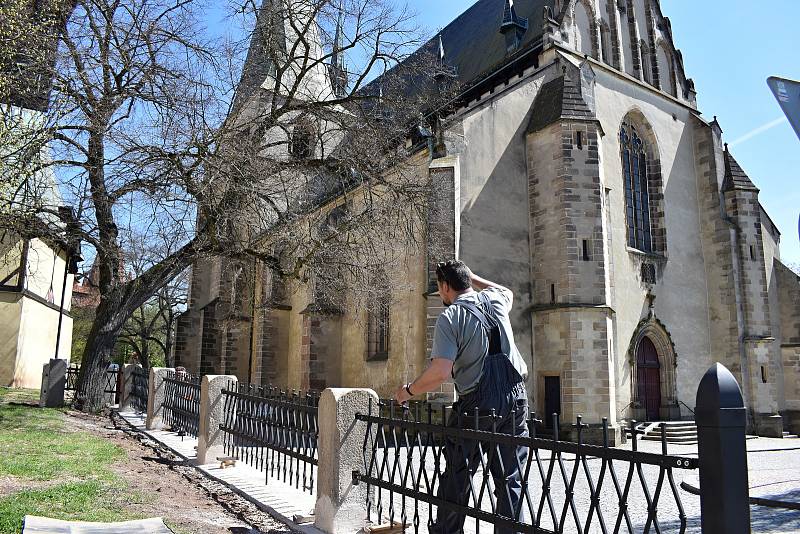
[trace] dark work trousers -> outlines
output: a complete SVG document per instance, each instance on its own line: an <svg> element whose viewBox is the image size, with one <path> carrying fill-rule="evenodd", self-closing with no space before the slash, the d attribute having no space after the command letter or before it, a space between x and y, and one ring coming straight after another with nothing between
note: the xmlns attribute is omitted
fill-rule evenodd
<svg viewBox="0 0 800 534"><path fill-rule="evenodd" d="M473 475L481 464L488 467L493 479L496 504L495 513L505 517L524 521L522 473L525 469L529 452L527 447L490 444L473 440L463 440L456 437L446 437L445 444L446 469L441 478L437 493L438 498L464 506L475 506L471 489ZM483 375L477 390L462 397L455 403L447 422L448 427L475 429L475 408L478 408L478 430L523 436L528 436L528 403L525 385L504 354L486 356ZM443 507L438 507L436 523L430 526L429 534L461 534L466 516ZM518 531L502 527L495 527L495 534L511 534ZM474 495L479 496L482 479L474 481ZM496 418L491 416L491 409L495 410Z"/></svg>

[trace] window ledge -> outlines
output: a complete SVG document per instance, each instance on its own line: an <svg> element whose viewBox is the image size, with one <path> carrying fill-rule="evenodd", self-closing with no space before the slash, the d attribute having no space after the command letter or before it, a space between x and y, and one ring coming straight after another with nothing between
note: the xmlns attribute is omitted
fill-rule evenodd
<svg viewBox="0 0 800 534"><path fill-rule="evenodd" d="M646 252L626 245L626 251L630 254L650 259L656 261L667 261L667 256L663 254L651 252Z"/></svg>

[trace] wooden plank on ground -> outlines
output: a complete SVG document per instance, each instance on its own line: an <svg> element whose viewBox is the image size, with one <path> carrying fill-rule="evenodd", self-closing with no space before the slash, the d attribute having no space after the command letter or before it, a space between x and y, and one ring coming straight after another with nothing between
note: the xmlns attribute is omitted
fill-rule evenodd
<svg viewBox="0 0 800 534"><path fill-rule="evenodd" d="M168 529L161 518L154 518L132 521L108 523L103 523L72 521L67 521L28 515L24 519L22 534L172 534L172 530Z"/></svg>
<svg viewBox="0 0 800 534"><path fill-rule="evenodd" d="M410 526L409 522L404 524L398 521L394 521L396 522L377 525L371 525L364 528L365 534L392 534L401 533Z"/></svg>

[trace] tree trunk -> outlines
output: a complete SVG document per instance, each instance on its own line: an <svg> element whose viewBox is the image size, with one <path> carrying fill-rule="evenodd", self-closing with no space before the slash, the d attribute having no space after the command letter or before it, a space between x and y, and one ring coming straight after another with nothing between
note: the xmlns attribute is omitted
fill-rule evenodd
<svg viewBox="0 0 800 534"><path fill-rule="evenodd" d="M139 364L145 369L149 369L151 365L150 366L149 349L149 340L144 337L141 338L141 346L139 356Z"/></svg>
<svg viewBox="0 0 800 534"><path fill-rule="evenodd" d="M173 343L173 338L174 318L172 313L169 313L169 319L166 327L165 344L165 358L166 366L171 368L175 368L175 363L174 352L172 347Z"/></svg>
<svg viewBox="0 0 800 534"><path fill-rule="evenodd" d="M106 372L110 363L117 340L124 324L126 315L123 309L122 298L115 293L109 296L101 298L84 352L78 380L75 407L85 412L96 413L106 408L105 393Z"/></svg>

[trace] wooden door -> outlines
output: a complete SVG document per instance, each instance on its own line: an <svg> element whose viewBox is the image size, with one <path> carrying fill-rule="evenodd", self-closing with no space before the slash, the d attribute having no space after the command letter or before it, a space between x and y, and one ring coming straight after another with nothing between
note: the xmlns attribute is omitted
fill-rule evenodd
<svg viewBox="0 0 800 534"><path fill-rule="evenodd" d="M544 376L544 383L545 394L544 405L544 412L543 416L546 428L553 428L553 413L557 413L560 417L561 407L560 377L556 376Z"/></svg>
<svg viewBox="0 0 800 534"><path fill-rule="evenodd" d="M660 419L661 390L660 387L660 365L657 352L655 346L649 338L644 337L641 341L637 350L637 369L638 391L639 401L645 410L647 421L656 421Z"/></svg>

